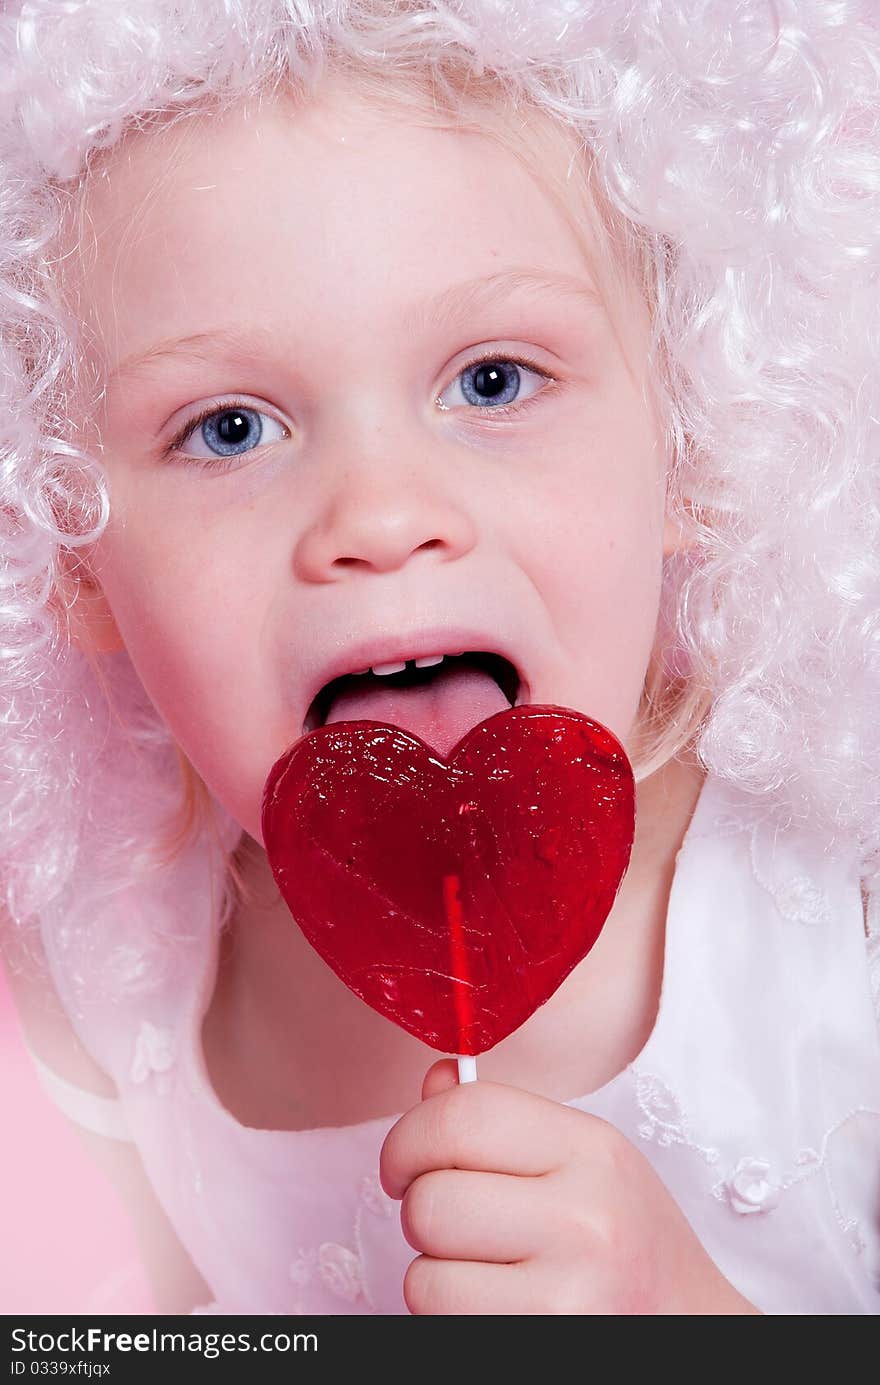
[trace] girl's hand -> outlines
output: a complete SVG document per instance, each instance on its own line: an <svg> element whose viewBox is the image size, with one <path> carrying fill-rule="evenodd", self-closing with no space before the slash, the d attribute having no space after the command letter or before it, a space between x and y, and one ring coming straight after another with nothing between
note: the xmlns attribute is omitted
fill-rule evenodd
<svg viewBox="0 0 880 1385"><path fill-rule="evenodd" d="M402 1200L401 1219L405 1238L419 1254L409 1266L404 1281L404 1297L412 1314L594 1314L743 1314L759 1312L720 1274L650 1164L616 1129L598 1117L516 1088L483 1081L458 1085L455 1062L445 1059L428 1069L420 1103L404 1114L387 1135L380 1156L380 1182L389 1196Z"/></svg>

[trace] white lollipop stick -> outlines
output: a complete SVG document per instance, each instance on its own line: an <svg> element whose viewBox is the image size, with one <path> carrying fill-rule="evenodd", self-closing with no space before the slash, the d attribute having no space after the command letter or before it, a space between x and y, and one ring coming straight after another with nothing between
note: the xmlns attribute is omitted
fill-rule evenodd
<svg viewBox="0 0 880 1385"><path fill-rule="evenodd" d="M458 1073L458 1079L460 1084L477 1080L476 1056L457 1055Z"/></svg>

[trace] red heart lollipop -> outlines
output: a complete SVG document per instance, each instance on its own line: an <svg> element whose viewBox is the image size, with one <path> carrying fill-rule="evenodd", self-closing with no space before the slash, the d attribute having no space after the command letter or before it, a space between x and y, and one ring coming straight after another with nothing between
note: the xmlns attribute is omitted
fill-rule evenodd
<svg viewBox="0 0 880 1385"><path fill-rule="evenodd" d="M494 714L467 733L445 760L412 733L374 721L340 722L311 731L285 752L270 770L263 795L262 828L268 860L284 900L307 939L342 980L369 1005L432 1047L448 1054L479 1055L510 1034L549 998L595 943L611 907L630 858L634 827L634 783L623 747L606 728L569 708L523 705Z"/></svg>

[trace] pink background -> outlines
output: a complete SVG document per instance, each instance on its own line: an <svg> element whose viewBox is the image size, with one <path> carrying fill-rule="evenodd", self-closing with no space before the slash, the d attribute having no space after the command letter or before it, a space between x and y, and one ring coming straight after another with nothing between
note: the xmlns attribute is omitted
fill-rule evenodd
<svg viewBox="0 0 880 1385"><path fill-rule="evenodd" d="M0 965L0 1120L2 1127L0 1165L0 1314L152 1313L154 1309L126 1213L114 1188L88 1155L70 1122L57 1110L43 1090L23 1042L15 1010Z"/></svg>

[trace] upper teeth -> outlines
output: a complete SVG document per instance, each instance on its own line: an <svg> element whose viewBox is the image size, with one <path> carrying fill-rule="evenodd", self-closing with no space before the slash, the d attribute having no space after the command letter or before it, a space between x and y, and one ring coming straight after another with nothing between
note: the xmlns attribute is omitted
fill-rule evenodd
<svg viewBox="0 0 880 1385"><path fill-rule="evenodd" d="M394 662L385 664L373 666L369 669L360 670L356 677L369 671L378 676L388 676L405 670L407 662ZM443 653L438 655L425 656L414 660L415 667L420 668L432 666L440 663L446 657Z"/></svg>

